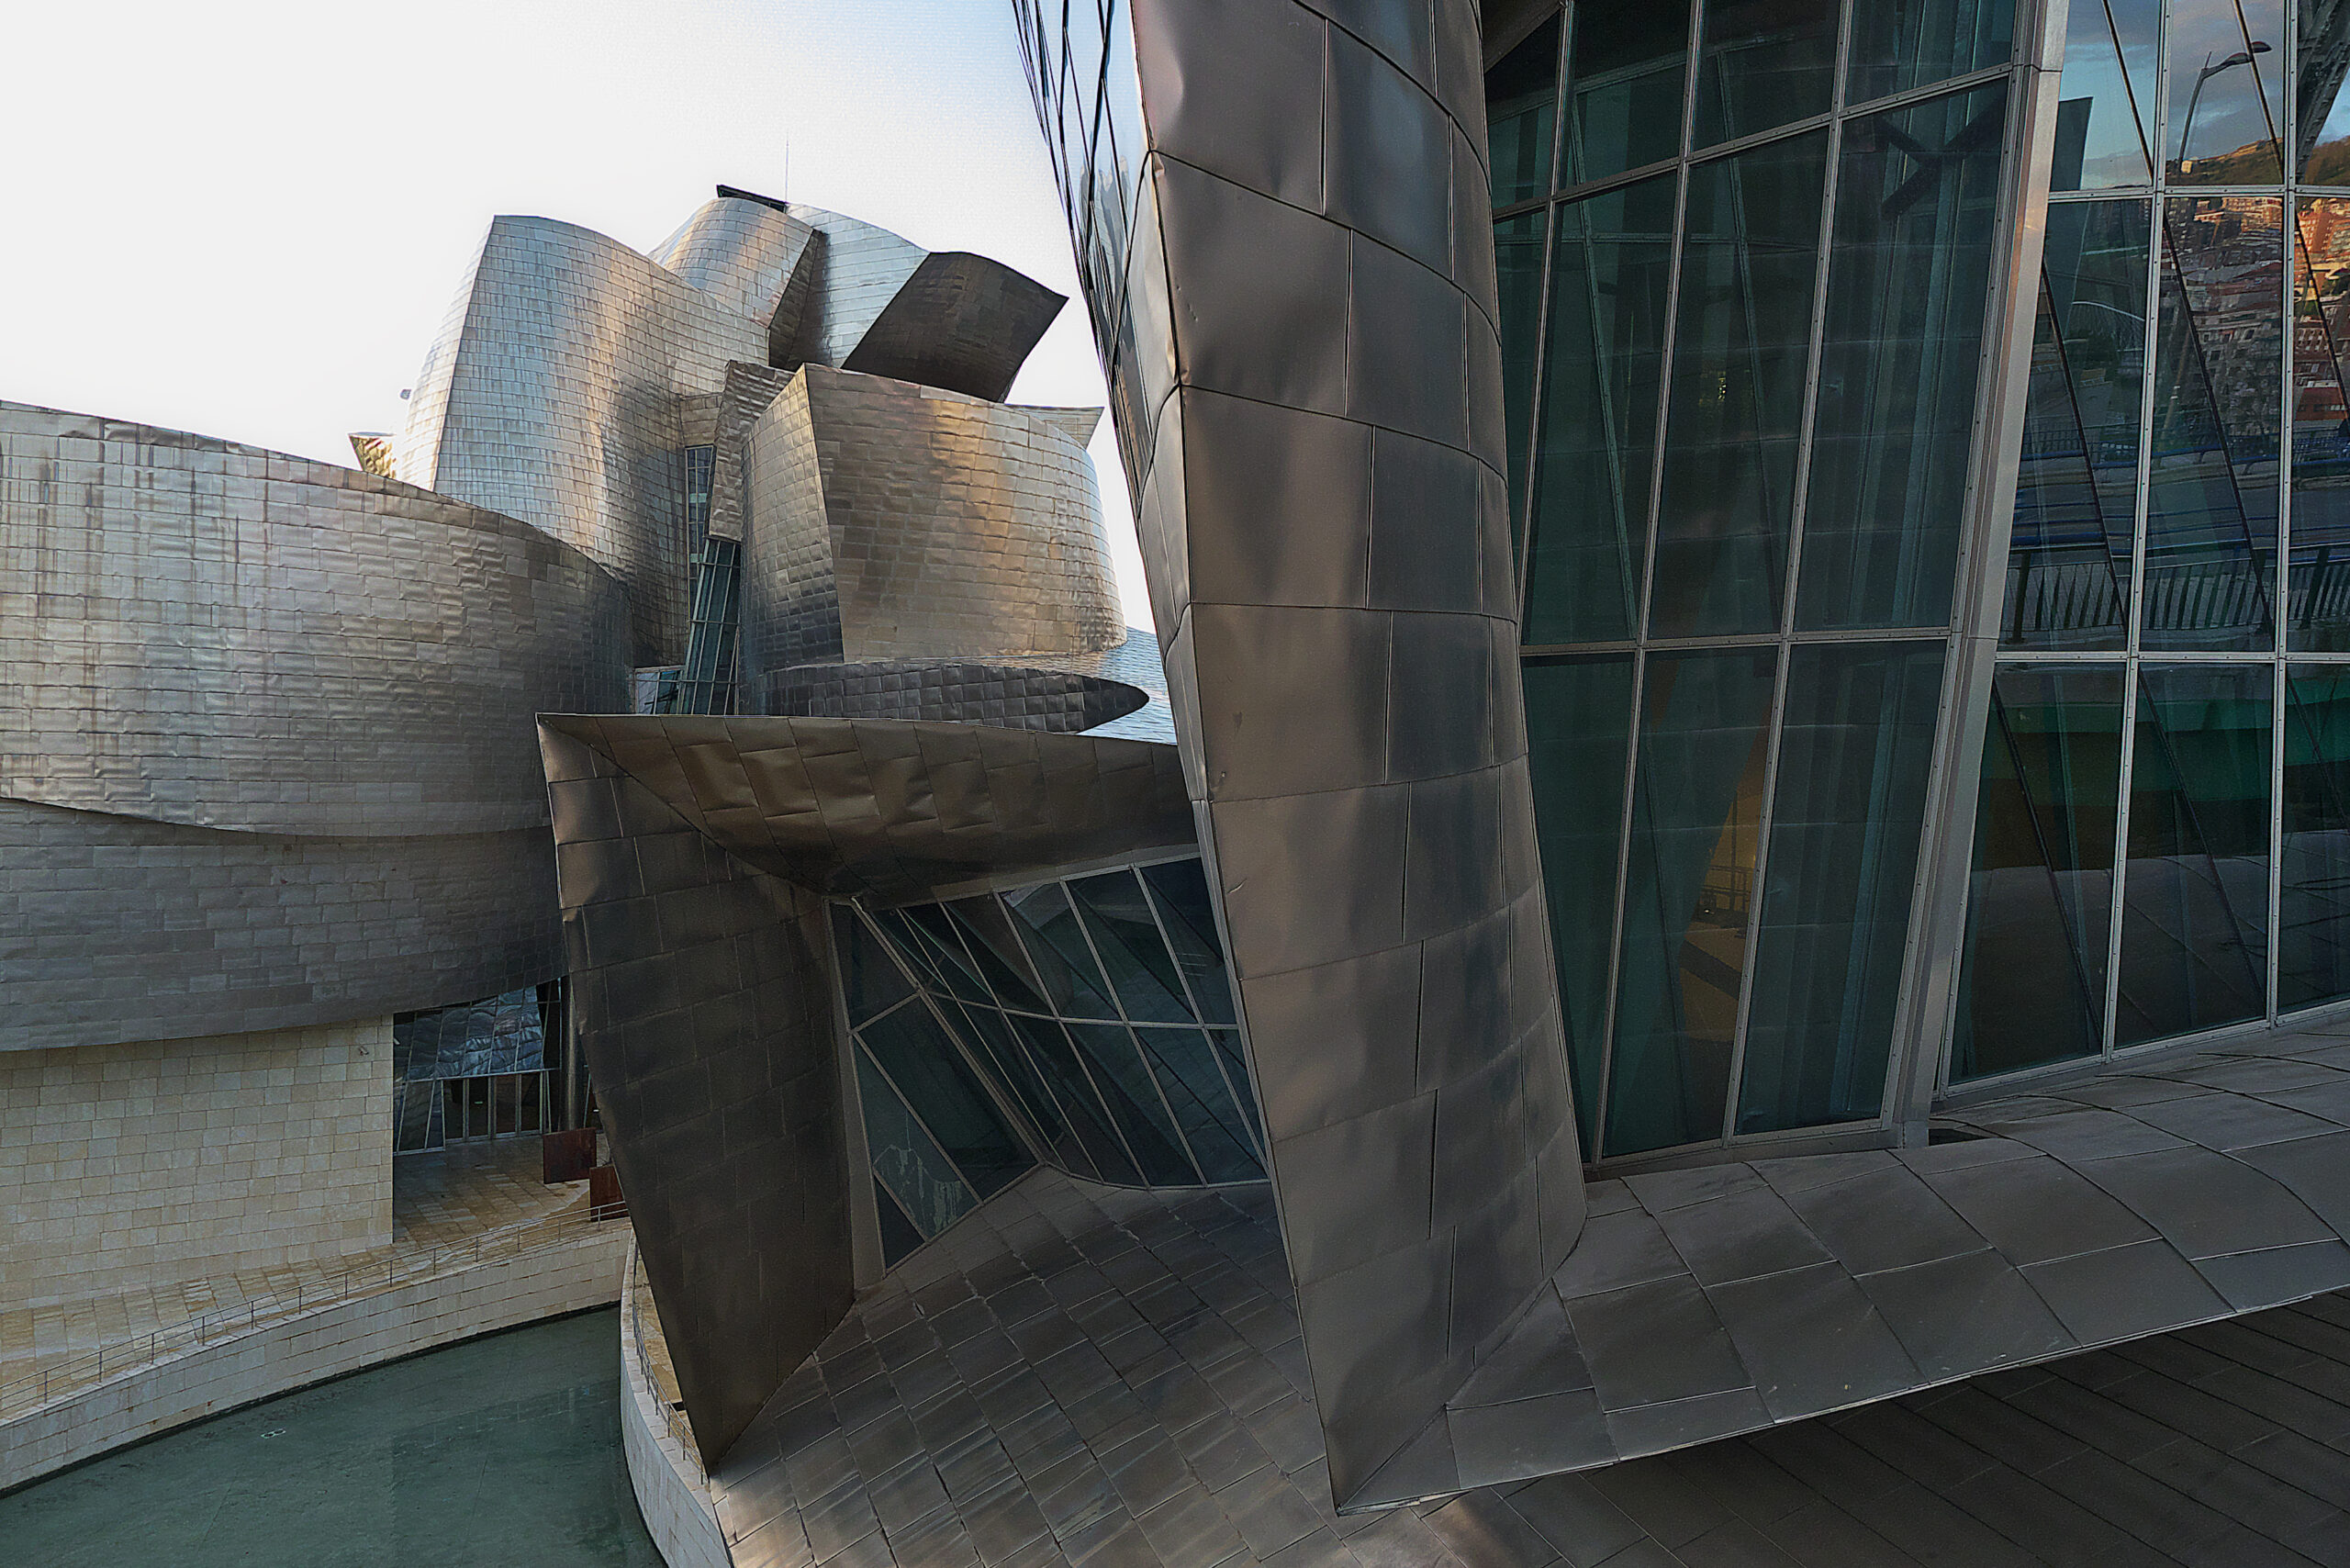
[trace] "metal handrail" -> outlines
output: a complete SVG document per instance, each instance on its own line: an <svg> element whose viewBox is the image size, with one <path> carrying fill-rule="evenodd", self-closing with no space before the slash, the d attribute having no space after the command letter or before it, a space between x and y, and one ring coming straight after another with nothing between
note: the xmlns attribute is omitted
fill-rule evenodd
<svg viewBox="0 0 2350 1568"><path fill-rule="evenodd" d="M632 1249L623 1284L627 1298L625 1309L635 1349L638 1370L655 1406L661 1410L665 1423L689 1458L699 1463L699 1451L683 1415L671 1401L665 1397L648 1354L643 1326L643 1314L637 1303L636 1283L640 1270L637 1256Z"/></svg>
<svg viewBox="0 0 2350 1568"><path fill-rule="evenodd" d="M439 1275L448 1268L483 1262L486 1250L512 1242L509 1251L516 1256L570 1238L552 1234L583 1227L625 1213L616 1208L605 1213L590 1207L578 1212L565 1211L507 1227L479 1233L464 1241L444 1244L422 1253L392 1254L380 1264L348 1266L331 1280L261 1294L111 1345L106 1345L0 1384L0 1419L39 1408L71 1383L76 1389L100 1381L110 1362L120 1370L157 1361L167 1350L193 1348L227 1336L230 1328L252 1329L265 1316L274 1318L356 1295Z"/></svg>

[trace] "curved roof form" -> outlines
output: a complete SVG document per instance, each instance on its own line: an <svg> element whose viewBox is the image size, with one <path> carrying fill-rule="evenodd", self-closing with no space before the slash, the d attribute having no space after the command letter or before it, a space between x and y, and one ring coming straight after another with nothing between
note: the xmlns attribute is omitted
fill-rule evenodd
<svg viewBox="0 0 2350 1568"><path fill-rule="evenodd" d="M874 320L841 365L846 370L911 381L1000 402L1007 396L1018 371L1066 302L1065 297L1000 263L964 252L929 254Z"/></svg>
<svg viewBox="0 0 2350 1568"><path fill-rule="evenodd" d="M223 441L93 416L0 402L11 483L0 496L0 582L41 584L39 595L0 599L0 796L196 827L359 837L500 832L546 821L532 720L540 711L624 706L627 690L624 606L617 581L583 554L518 521L380 476Z"/></svg>
<svg viewBox="0 0 2350 1568"><path fill-rule="evenodd" d="M651 252L651 259L687 284L709 295L724 308L765 324L773 317L816 231L809 223L767 202L722 195L699 207L670 238Z"/></svg>

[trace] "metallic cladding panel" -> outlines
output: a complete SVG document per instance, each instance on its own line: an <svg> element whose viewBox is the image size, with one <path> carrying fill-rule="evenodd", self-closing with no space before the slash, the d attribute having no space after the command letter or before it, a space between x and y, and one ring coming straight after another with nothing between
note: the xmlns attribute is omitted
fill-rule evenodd
<svg viewBox="0 0 2350 1568"><path fill-rule="evenodd" d="M938 659L1107 651L1125 638L1102 512L1090 461L1057 417L810 364L752 427L744 443L744 684L755 691L768 670L831 660Z"/></svg>
<svg viewBox="0 0 2350 1568"><path fill-rule="evenodd" d="M1124 683L1070 672L964 663L883 662L810 665L767 672L766 695L756 711L773 715L962 721L1009 728L1075 733L1131 714L1147 705L1148 693Z"/></svg>
<svg viewBox="0 0 2350 1568"><path fill-rule="evenodd" d="M1275 1183L1337 1495L1346 1499L1428 1425L1581 1234L1585 1208L1528 793L1502 462L1500 379L1477 20L1471 0L1420 0L1326 16L1299 3L1199 6L1137 0L1106 81L1139 80L1139 104L1111 103L1107 124L1143 127L1148 151L1104 139L1092 168L1074 168L1057 127L1091 104L1094 84L1038 83L1048 122L1078 233L1125 251L1079 256L1110 375L1186 767L1241 995L1251 1065L1268 1114ZM1433 556L1474 562L1474 570L1435 575L1381 570L1383 561ZM1348 1028L1331 1025L1367 988L1389 1003Z"/></svg>
<svg viewBox="0 0 2350 1568"><path fill-rule="evenodd" d="M344 837L487 834L534 826L547 820L533 738L537 711L627 706L626 607L618 582L582 554L515 520L355 470L127 421L0 403L0 796L194 826Z"/></svg>
<svg viewBox="0 0 2350 1568"><path fill-rule="evenodd" d="M922 248L891 232L837 213L794 203L790 213L822 236L806 300L800 307L789 349L774 356L781 363L812 363L832 366L842 365L885 308L916 272L925 254Z"/></svg>
<svg viewBox="0 0 2350 1568"><path fill-rule="evenodd" d="M837 1324L854 1299L843 1114L822 900L742 864L559 721L540 731L554 817L574 1015L695 1437L707 1463L724 1452L773 1392Z"/></svg>
<svg viewBox="0 0 2350 1568"><path fill-rule="evenodd" d="M964 252L930 253L869 327L841 367L847 370L913 382L1001 402L1008 394L1021 366L1065 303L1065 297L999 263Z"/></svg>
<svg viewBox="0 0 2350 1568"><path fill-rule="evenodd" d="M1138 741L923 721L715 716L616 715L543 717L541 732L569 737L607 759L744 865L829 895L884 905L925 900L935 890L981 879L1034 873L1141 850L1189 846L1192 820L1171 748Z"/></svg>
<svg viewBox="0 0 2350 1568"><path fill-rule="evenodd" d="M804 222L767 204L740 197L722 196L705 204L650 255L652 260L729 310L766 326L770 322L815 232Z"/></svg>
<svg viewBox="0 0 2350 1568"><path fill-rule="evenodd" d="M554 868L545 828L449 835L302 836L213 830L0 798L0 1049L34 1049L251 1033L454 1004L550 980L561 972Z"/></svg>
<svg viewBox="0 0 2350 1568"><path fill-rule="evenodd" d="M688 633L688 575L682 514L680 398L721 391L728 361L767 358L767 323L737 312L613 240L575 226L540 218L498 217L420 375L399 445L398 472L411 482L532 523L615 572L630 592L635 666L677 662Z"/></svg>

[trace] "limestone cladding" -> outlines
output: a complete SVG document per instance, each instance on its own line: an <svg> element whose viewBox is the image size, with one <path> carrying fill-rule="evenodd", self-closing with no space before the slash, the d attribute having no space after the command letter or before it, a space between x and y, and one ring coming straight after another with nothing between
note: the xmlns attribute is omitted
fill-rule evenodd
<svg viewBox="0 0 2350 1568"><path fill-rule="evenodd" d="M392 1231L390 1020L377 1019L234 1036L0 1053L0 1308L32 1305L142 1284L210 1276L388 1246Z"/></svg>

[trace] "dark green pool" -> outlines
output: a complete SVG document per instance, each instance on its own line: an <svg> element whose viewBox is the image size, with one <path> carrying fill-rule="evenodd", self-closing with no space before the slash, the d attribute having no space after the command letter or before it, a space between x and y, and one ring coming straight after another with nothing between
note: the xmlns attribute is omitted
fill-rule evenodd
<svg viewBox="0 0 2350 1568"><path fill-rule="evenodd" d="M190 1428L0 1498L0 1563L9 1568L68 1568L141 1562L185 1568L376 1568L464 1565L661 1568L632 1499L619 1440L618 1316L604 1310L487 1338L304 1391Z"/></svg>

